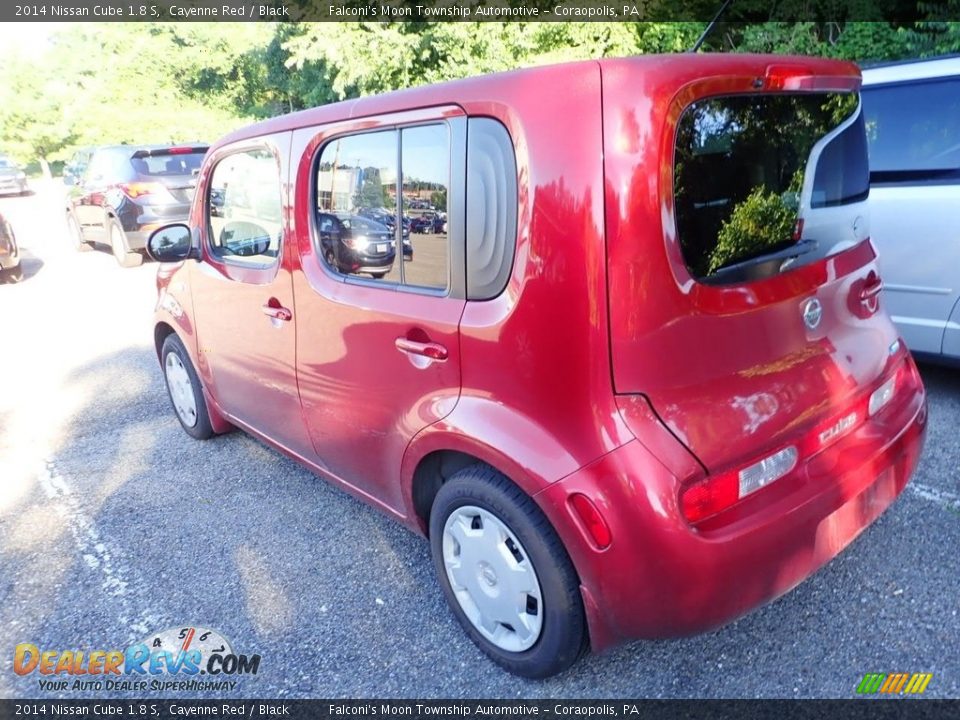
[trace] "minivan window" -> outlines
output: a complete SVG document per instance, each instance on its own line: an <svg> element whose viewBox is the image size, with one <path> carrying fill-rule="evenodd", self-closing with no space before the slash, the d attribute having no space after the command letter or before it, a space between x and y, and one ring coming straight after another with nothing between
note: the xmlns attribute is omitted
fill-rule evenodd
<svg viewBox="0 0 960 720"><path fill-rule="evenodd" d="M837 224L852 224L853 219L841 215L812 218L819 209L861 202L868 198L869 178L862 117L856 95L848 93L742 95L710 98L693 103L680 118L676 137L674 187L676 222L680 246L687 266L694 276L712 281L738 282L763 275L719 272L755 259L779 258L763 272L776 272L801 253L816 256L817 243L840 234L825 230L824 218ZM804 221L816 230L814 238L804 233ZM819 247L820 256L830 247Z"/></svg>
<svg viewBox="0 0 960 720"><path fill-rule="evenodd" d="M404 214L410 216L409 253L405 255L404 281L410 285L439 289L446 289L448 282L449 252L447 230L447 203L450 169L449 132L446 125L430 125L406 128L401 131L401 159Z"/></svg>
<svg viewBox="0 0 960 720"><path fill-rule="evenodd" d="M401 278L396 256L396 208L398 143L396 130L390 130L343 137L333 140L324 147L316 171L317 232L318 251L328 269L339 274L365 277L391 283L399 283Z"/></svg>
<svg viewBox="0 0 960 720"><path fill-rule="evenodd" d="M210 182L207 204L211 251L220 258L245 264L261 265L274 263L278 257L282 235L282 193L278 163L274 155L266 149L253 149L228 155L216 164Z"/></svg>
<svg viewBox="0 0 960 720"><path fill-rule="evenodd" d="M185 153L161 154L144 157L136 157L131 160L131 164L139 175L150 176L167 176L190 175L198 171L202 163L205 153L200 152L196 153Z"/></svg>
<svg viewBox="0 0 960 720"><path fill-rule="evenodd" d="M960 171L960 79L955 78L906 84L863 88L863 101L871 171L881 180L898 178L883 175L907 173L933 178L946 171Z"/></svg>
<svg viewBox="0 0 960 720"><path fill-rule="evenodd" d="M448 288L449 252L447 233L447 211L450 168L450 140L447 124L434 124L358 134L334 139L322 148L316 171L316 237L319 253L326 267L335 273L398 285L440 290ZM401 199L402 215L398 210L398 191Z"/></svg>

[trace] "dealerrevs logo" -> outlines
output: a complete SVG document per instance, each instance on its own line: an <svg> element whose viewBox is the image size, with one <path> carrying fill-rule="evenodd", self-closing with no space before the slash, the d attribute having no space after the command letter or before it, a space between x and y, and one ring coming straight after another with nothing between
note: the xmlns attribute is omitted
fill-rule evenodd
<svg viewBox="0 0 960 720"><path fill-rule="evenodd" d="M34 643L19 643L14 650L14 670L17 675L26 676L37 673L40 690L51 691L67 690L166 691L233 690L238 683L231 678L240 675L257 675L262 656L235 653L227 639L219 631L190 626L168 629L122 649L42 649Z"/></svg>

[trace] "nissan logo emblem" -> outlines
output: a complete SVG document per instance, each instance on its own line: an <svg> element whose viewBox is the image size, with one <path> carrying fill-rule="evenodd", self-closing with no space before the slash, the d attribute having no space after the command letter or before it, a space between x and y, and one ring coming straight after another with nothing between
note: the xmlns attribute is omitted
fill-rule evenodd
<svg viewBox="0 0 960 720"><path fill-rule="evenodd" d="M804 304L803 309L802 316L805 324L808 329L813 330L819 326L822 318L822 305L818 299L814 298L809 300Z"/></svg>

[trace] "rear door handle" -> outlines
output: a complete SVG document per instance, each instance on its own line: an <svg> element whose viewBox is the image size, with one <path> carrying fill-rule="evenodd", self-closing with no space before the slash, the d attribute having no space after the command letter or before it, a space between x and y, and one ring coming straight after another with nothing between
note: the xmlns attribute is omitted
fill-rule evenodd
<svg viewBox="0 0 960 720"><path fill-rule="evenodd" d="M868 277L860 293L860 297L861 301L865 302L877 297L883 288L883 281L879 276L871 273Z"/></svg>
<svg viewBox="0 0 960 720"><path fill-rule="evenodd" d="M291 321L293 316L291 311L281 305L275 298L271 298L266 305L262 306L262 312L270 318L286 322Z"/></svg>
<svg viewBox="0 0 960 720"><path fill-rule="evenodd" d="M443 361L447 359L449 355L447 348L437 343L429 342L418 342L410 340L404 337L398 337L395 341L396 349L406 353L423 356L434 360Z"/></svg>

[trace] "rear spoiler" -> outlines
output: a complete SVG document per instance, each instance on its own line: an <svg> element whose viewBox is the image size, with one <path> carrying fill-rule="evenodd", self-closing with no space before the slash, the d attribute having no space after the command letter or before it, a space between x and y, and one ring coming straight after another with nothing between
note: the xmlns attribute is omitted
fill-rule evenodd
<svg viewBox="0 0 960 720"><path fill-rule="evenodd" d="M178 146L150 149L145 149L139 150L133 153L132 158L140 158L184 154L205 154L210 147L206 145L187 145L185 146Z"/></svg>

